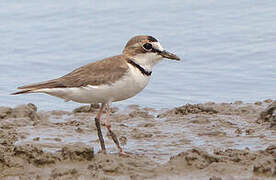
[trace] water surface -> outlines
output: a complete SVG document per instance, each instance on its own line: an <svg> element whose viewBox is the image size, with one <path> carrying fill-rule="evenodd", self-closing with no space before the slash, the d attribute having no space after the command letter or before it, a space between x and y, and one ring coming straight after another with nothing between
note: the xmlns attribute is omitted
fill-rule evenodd
<svg viewBox="0 0 276 180"><path fill-rule="evenodd" d="M183 60L178 62L164 60L154 68L151 81L144 91L135 97L126 101L115 103L125 105L133 103L154 108L172 107L188 103L202 103L207 101L226 102L241 100L249 102L271 98L276 99L276 73L275 69L276 65L276 1L272 0L261 1L243 0L201 0L197 1L185 0L160 1L156 0L148 1L115 1L107 0L103 1L75 0L44 1L40 0L18 1L1 0L0 4L1 8L0 15L0 93L1 105L12 106L33 101L41 109L47 110L54 109L72 109L80 104L70 102L66 103L59 99L47 95L35 94L20 96L9 96L18 86L59 77L82 65L110 56L119 54L127 41L134 35L143 34L149 34L157 38L166 49L175 53Z"/></svg>

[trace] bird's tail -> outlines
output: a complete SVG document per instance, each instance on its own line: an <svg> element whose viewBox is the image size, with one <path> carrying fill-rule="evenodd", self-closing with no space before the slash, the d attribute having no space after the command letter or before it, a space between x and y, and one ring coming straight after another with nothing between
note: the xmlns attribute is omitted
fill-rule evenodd
<svg viewBox="0 0 276 180"><path fill-rule="evenodd" d="M29 85L18 87L18 89L22 89L20 91L10 94L12 95L24 94L29 93L38 92L38 90L46 88L65 87L56 80L58 79L53 79L55 80L46 81L42 82Z"/></svg>
<svg viewBox="0 0 276 180"><path fill-rule="evenodd" d="M20 94L31 93L33 91L29 89L25 90L23 90L15 92L16 93L11 93L11 95L16 95Z"/></svg>

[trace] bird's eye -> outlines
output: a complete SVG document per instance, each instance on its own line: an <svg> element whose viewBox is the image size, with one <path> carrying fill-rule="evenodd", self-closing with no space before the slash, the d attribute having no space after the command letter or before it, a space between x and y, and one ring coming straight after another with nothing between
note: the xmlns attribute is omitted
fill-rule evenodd
<svg viewBox="0 0 276 180"><path fill-rule="evenodd" d="M143 46L144 49L147 50L151 50L152 48L152 44L148 43L145 43Z"/></svg>

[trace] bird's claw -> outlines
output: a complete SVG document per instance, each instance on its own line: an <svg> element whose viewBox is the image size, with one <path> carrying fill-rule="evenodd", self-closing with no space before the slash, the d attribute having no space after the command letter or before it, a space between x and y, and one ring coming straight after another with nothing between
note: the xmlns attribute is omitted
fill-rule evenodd
<svg viewBox="0 0 276 180"><path fill-rule="evenodd" d="M120 157L130 157L130 154L127 153L123 151L120 151L119 154Z"/></svg>

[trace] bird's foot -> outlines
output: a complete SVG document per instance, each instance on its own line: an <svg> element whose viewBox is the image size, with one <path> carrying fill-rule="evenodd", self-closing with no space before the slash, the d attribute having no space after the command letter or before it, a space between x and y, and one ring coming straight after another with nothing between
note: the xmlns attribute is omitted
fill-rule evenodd
<svg viewBox="0 0 276 180"><path fill-rule="evenodd" d="M130 154L125 152L121 150L119 153L119 156L122 157L130 157Z"/></svg>
<svg viewBox="0 0 276 180"><path fill-rule="evenodd" d="M106 150L100 150L99 153L106 154L107 154Z"/></svg>

